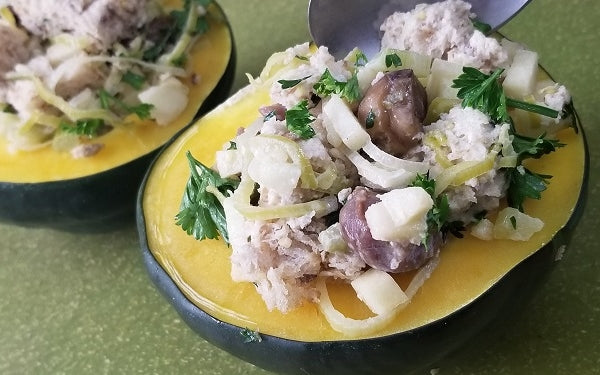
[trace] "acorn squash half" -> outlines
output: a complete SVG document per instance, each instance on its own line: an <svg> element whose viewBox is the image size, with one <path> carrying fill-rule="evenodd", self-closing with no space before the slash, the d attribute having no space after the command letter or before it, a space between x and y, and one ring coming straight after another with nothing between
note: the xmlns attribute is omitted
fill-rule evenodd
<svg viewBox="0 0 600 375"><path fill-rule="evenodd" d="M147 168L162 146L178 132L188 126L196 119L226 99L234 79L235 61L235 49L232 32L224 13L215 2L207 8L208 31L199 38L190 49L186 64L187 69L201 78L193 83L191 74L183 82L189 89L189 98L187 106L175 120L164 126L158 126L151 120L139 121L116 128L99 138L104 144L103 150L90 158L75 159L65 152L56 152L50 146L34 151L8 152L5 139L0 138L0 221L26 226L41 226L74 231L103 231L112 229L126 222L134 222L135 197Z"/></svg>
<svg viewBox="0 0 600 375"><path fill-rule="evenodd" d="M582 129L561 131L557 137L567 146L541 159L531 161L530 167L540 173L554 175L541 200L526 202L526 213L544 220L545 227L526 242L502 240L483 241L469 235L462 239L451 238L442 250L439 265L411 302L388 327L372 335L351 339L333 330L314 304L307 304L286 314L268 311L252 284L232 282L230 275L230 250L224 242L215 240L197 241L174 223L189 174L186 154L188 150L205 165L213 165L216 150L235 135L240 124L250 124L257 116L258 108L269 103L267 84L255 83L239 92L171 141L154 162L140 190L137 209L138 230L145 264L152 280L191 328L208 341L244 360L271 371L290 374L403 374L425 368L457 348L494 321L509 321L528 299L566 249L571 235L583 210L589 165L587 147ZM367 310L349 288L329 285L329 293L333 304L348 317L364 318ZM262 80L276 74L277 67L268 66L263 72Z"/></svg>

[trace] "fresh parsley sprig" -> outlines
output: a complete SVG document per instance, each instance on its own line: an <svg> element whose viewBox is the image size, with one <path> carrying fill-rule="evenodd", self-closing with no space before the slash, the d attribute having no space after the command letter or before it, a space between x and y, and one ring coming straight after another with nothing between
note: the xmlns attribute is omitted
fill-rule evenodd
<svg viewBox="0 0 600 375"><path fill-rule="evenodd" d="M471 107L477 109L486 114L496 123L510 123L510 117L508 113L508 107L516 108L554 118L559 117L559 112L553 109L539 105L507 97L506 96L499 80L505 69L499 68L490 74L486 74L473 67L463 67L463 73L454 80L451 87L458 89L457 97L461 99L463 107Z"/></svg>
<svg viewBox="0 0 600 375"><path fill-rule="evenodd" d="M540 200L541 196L541 193L546 190L549 183L550 175L537 174L522 166L511 168L507 173L509 186L507 193L507 197L508 205L523 211L523 203L528 198Z"/></svg>
<svg viewBox="0 0 600 375"><path fill-rule="evenodd" d="M506 102L506 97L498 79L504 71L503 69L498 69L489 75L482 72L475 68L469 67L463 67L463 73L454 80L451 87L458 89L457 97L462 99L462 106L476 109L490 116L493 121L497 123L511 122L507 111Z"/></svg>
<svg viewBox="0 0 600 375"><path fill-rule="evenodd" d="M349 102L353 102L360 99L361 94L356 73L355 73L345 82L336 80L328 69L326 69L318 81L313 85L313 89L316 94L321 97L324 98L332 94L337 94Z"/></svg>
<svg viewBox="0 0 600 375"><path fill-rule="evenodd" d="M308 111L308 102L306 99L286 111L286 125L289 130L303 139L310 139L315 135L315 131L310 124L315 121L315 117Z"/></svg>
<svg viewBox="0 0 600 375"><path fill-rule="evenodd" d="M215 195L207 191L207 186L213 186L219 190L223 195L228 196L238 187L239 181L227 178L221 178L218 173L212 170L194 158L189 151L186 154L190 168L190 177L186 185L179 212L175 217L176 222L188 235L192 235L196 240L211 239L215 239L221 236L227 243L229 240L225 215L223 207Z"/></svg>
<svg viewBox="0 0 600 375"><path fill-rule="evenodd" d="M528 158L533 158L537 159L546 154L553 152L558 148L565 146L566 145L556 140L545 138L545 133L536 138L529 137L517 134L513 134L513 138L512 145L518 156L518 165L524 160Z"/></svg>

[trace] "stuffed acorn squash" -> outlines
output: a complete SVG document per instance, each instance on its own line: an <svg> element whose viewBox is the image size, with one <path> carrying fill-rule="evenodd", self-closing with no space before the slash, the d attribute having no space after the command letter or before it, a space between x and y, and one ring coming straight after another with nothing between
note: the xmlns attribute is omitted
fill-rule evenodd
<svg viewBox="0 0 600 375"><path fill-rule="evenodd" d="M271 56L259 77L170 142L153 164L139 192L137 219L143 254L151 278L188 324L205 339L243 359L271 371L294 374L377 374L406 373L424 368L456 348L497 318L509 320L568 246L569 238L583 208L588 169L586 142L568 96L538 65L536 54L518 47L507 68L467 67L411 51L385 48L368 62L359 50L336 62L325 49L301 45ZM559 109L550 108L557 96L563 97Z"/></svg>
<svg viewBox="0 0 600 375"><path fill-rule="evenodd" d="M49 17L55 21L45 23L41 21L46 13L60 11L57 7L45 7L35 10L36 2L15 2L2 10L1 34L22 37L24 46L37 49L23 51L11 61L2 61L7 65L0 80L0 160L0 220L18 225L51 227L69 230L106 230L133 218L135 196L146 169L157 152L173 135L225 99L232 84L235 65L233 37L224 14L218 5L210 1L108 2L93 6L72 17ZM102 17L106 12L112 12L112 17Z"/></svg>

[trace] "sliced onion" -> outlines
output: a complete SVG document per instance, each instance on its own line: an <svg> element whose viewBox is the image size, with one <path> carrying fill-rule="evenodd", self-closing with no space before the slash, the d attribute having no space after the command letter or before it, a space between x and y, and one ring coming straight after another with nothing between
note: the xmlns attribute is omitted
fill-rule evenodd
<svg viewBox="0 0 600 375"><path fill-rule="evenodd" d="M235 209L248 219L255 220L270 220L282 218L300 217L308 214L314 212L316 217L322 217L330 213L335 212L338 208L338 202L336 196L327 196L323 198L307 202L285 205L265 207L261 206L253 206L248 203L240 203L236 201L234 204Z"/></svg>
<svg viewBox="0 0 600 375"><path fill-rule="evenodd" d="M422 173L426 173L429 167L425 163L401 159L385 152L378 147L370 140L363 146L363 151L365 152L375 161L390 169L401 169L412 172Z"/></svg>

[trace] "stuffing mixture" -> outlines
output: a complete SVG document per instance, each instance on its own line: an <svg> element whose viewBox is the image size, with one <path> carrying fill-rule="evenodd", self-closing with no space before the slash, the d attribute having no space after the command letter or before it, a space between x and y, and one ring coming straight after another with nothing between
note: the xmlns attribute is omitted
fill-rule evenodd
<svg viewBox="0 0 600 375"><path fill-rule="evenodd" d="M317 280L335 278L355 285L374 270L388 274L418 270L434 263L447 238L472 226L479 238L527 239L542 228L543 222L522 212L520 201L510 202L510 222L493 222L485 215L501 208L500 202L520 177L530 173L520 163L523 157L514 140L530 139L518 135L509 118L463 103L453 82L463 74L494 81L500 94L511 81L510 77L532 64L537 72L537 55L518 44L484 35L471 24L470 4L457 0L450 0L440 3L417 6L412 12L392 14L382 25L382 52L368 61L357 49L342 60L335 60L325 47L298 45L272 57L267 66L286 66L273 80L270 91L271 105L261 108L258 118L217 152L214 169L220 178L231 182L229 189L209 188L220 200L227 221L223 237L231 244L232 280L253 283L269 309L287 312L308 301L319 303L324 299ZM564 87L549 81L534 81L527 88L514 87L520 98L557 110L553 117L540 122L547 136L569 125L565 110L571 99ZM356 292L376 314L384 314L402 304L402 299L388 310L376 308L380 302L370 303L359 285ZM555 148L560 146L549 138L535 138ZM253 84L269 84L264 78L257 78ZM535 57L523 62L520 55ZM494 230L494 226L505 226L503 231Z"/></svg>

